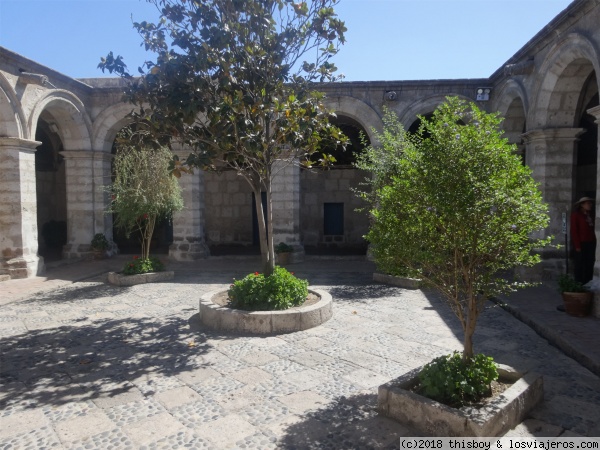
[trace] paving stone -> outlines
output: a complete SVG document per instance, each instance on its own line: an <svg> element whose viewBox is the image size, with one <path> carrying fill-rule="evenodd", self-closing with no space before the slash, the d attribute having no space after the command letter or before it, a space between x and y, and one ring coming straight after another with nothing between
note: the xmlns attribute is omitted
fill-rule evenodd
<svg viewBox="0 0 600 450"><path fill-rule="evenodd" d="M196 433L204 439L208 439L219 448L227 448L234 445L237 442L254 435L258 432L257 428L236 414L231 414L210 422L201 425L195 429Z"/></svg>
<svg viewBox="0 0 600 450"><path fill-rule="evenodd" d="M170 409L189 403L202 401L202 397L195 391L187 386L182 386L160 392L154 395L154 398L162 404L165 408Z"/></svg>
<svg viewBox="0 0 600 450"><path fill-rule="evenodd" d="M253 351L255 352L250 352L241 357L241 359L250 365L259 366L278 360L278 357L269 352L261 351Z"/></svg>
<svg viewBox="0 0 600 450"><path fill-rule="evenodd" d="M208 367L199 368L190 370L185 370L175 376L184 383L190 385L194 385L202 382L208 379L222 376L219 372L212 368Z"/></svg>
<svg viewBox="0 0 600 450"><path fill-rule="evenodd" d="M348 374L342 376L343 379L357 385L362 388L374 388L382 384L386 383L390 381L389 377L375 372L367 369L360 369L355 371Z"/></svg>
<svg viewBox="0 0 600 450"><path fill-rule="evenodd" d="M332 357L319 352L313 351L305 351L307 352L298 353L290 357L290 359L296 362L305 366L312 367L318 366L325 363L331 362L333 359Z"/></svg>
<svg viewBox="0 0 600 450"><path fill-rule="evenodd" d="M237 372L232 373L231 377L247 385L254 385L262 382L271 378L272 376L271 374L259 368L255 367L248 367L250 368L243 369Z"/></svg>
<svg viewBox="0 0 600 450"><path fill-rule="evenodd" d="M330 401L330 400L312 391L301 391L278 398L279 401L290 408L294 412L299 413L305 413L308 411L320 408L326 406Z"/></svg>
<svg viewBox="0 0 600 450"><path fill-rule="evenodd" d="M116 428L116 425L110 420L106 414L100 411L93 411L88 414L74 417L64 420L55 423L54 428L60 439L63 443L70 444L88 439L93 436Z"/></svg>
<svg viewBox="0 0 600 450"><path fill-rule="evenodd" d="M9 416L0 417L0 440L12 436L32 431L36 429L41 428L50 424L49 420L40 409L36 409L19 412Z"/></svg>
<svg viewBox="0 0 600 450"><path fill-rule="evenodd" d="M95 392L92 400L97 407L105 409L113 407L117 405L121 405L143 400L144 398L143 394L134 386L128 383L123 383L119 385L106 386L100 391Z"/></svg>
<svg viewBox="0 0 600 450"><path fill-rule="evenodd" d="M148 445L155 442L180 433L184 433L186 430L185 426L168 413L160 413L160 414L123 426L123 430L137 446L141 446Z"/></svg>

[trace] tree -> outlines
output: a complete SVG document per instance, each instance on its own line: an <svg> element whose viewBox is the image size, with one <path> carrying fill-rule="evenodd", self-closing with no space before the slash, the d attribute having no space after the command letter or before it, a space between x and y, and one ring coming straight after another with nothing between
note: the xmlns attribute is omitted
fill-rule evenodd
<svg viewBox="0 0 600 450"><path fill-rule="evenodd" d="M169 166L172 159L172 152L166 147L160 147L153 149L145 147L141 144L136 144L131 130L126 128L117 136L117 151L114 161L114 180L108 191L111 196L109 211L116 214L115 225L123 229L128 236L136 230L140 233L142 250L141 258L145 260L149 259L150 245L156 221L162 218L170 218L174 212L183 209L181 189L177 180L171 173Z"/></svg>
<svg viewBox="0 0 600 450"><path fill-rule="evenodd" d="M146 49L156 53L156 60L147 62L139 70L141 78L133 78L120 57L109 53L98 67L116 73L129 81L126 98L138 108L132 115L141 135L158 146L177 140L193 150L184 160L174 158L172 169L176 175L198 168L212 170L233 169L249 183L254 194L259 224L261 252L265 275L271 274L274 267L271 190L272 178L287 164L304 162L309 167L311 158L324 141L345 144L345 136L327 120L329 116L315 82L335 81L335 66L330 60L344 41L345 24L337 18L333 8L340 0L315 0L295 3L291 0L148 0L161 10L161 18L158 24L143 22L133 24L143 39ZM267 192L267 231L262 209L261 192ZM324 154L319 162L326 164L332 159Z"/></svg>
<svg viewBox="0 0 600 450"><path fill-rule="evenodd" d="M361 194L371 204L372 224L367 236L372 245L376 263L384 270L414 273L442 294L460 321L464 332L463 362L471 361L473 354L473 335L478 317L489 297L514 290L528 284L507 279L507 270L520 266L531 266L541 260L534 250L549 245L551 238L536 240L533 236L548 225L547 207L529 169L521 164L514 147L502 136L500 115L482 112L475 104L449 97L445 103L438 107L431 118L420 117L422 124L415 135L405 133L394 114L389 112L385 116L383 133L379 135L380 147L369 147L358 163L359 167L372 172L374 176L366 181L372 190Z"/></svg>

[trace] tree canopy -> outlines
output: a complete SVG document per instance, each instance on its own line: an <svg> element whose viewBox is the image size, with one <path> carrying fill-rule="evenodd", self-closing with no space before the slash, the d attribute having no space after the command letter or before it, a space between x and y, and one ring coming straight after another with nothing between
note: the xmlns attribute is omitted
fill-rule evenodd
<svg viewBox="0 0 600 450"><path fill-rule="evenodd" d="M405 133L394 114L389 111L385 116L383 132L378 136L382 146L369 148L359 162L359 167L374 173L367 181L372 190L360 194L371 203L372 224L367 236L377 263L383 271L419 277L442 293L460 320L465 333L463 358L473 357L472 337L478 317L488 297L511 291L526 284L507 277L507 270L522 266L532 266L541 260L535 250L549 244L551 238L535 239L536 233L548 225L547 207L542 200L541 193L528 168L522 164L513 147L502 135L500 115L483 112L473 103L450 97L429 117L420 117L421 124L416 134Z"/></svg>
<svg viewBox="0 0 600 450"><path fill-rule="evenodd" d="M161 147L154 149L144 147L143 143L137 144L130 128L125 128L119 134L116 141L117 152L114 161L114 180L107 192L111 195L109 212L115 213L115 225L125 231L128 237L132 232L139 231L141 242L141 255L143 259L149 259L150 244L157 219L172 217L173 212L181 210L183 206L183 202L180 185L169 169L172 153L167 147Z"/></svg>
<svg viewBox="0 0 600 450"><path fill-rule="evenodd" d="M267 193L267 222L271 224L271 182L276 161L291 163L308 162L324 141L345 142L343 134L328 121L329 113L325 108L323 94L318 91L318 83L337 80L331 59L344 41L345 26L332 9L340 0L316 0L300 2L289 0L147 0L158 7L162 15L158 24L142 22L134 24L147 50L154 52L157 58L138 68L139 78L131 75L121 57L110 52L99 64L100 69L116 73L129 81L126 97L136 108L132 115L138 131L148 141L158 146L177 140L192 150L185 159L174 158L172 168L176 176L193 168L219 170L225 168L233 169L247 180L255 195L261 235L261 251L266 273L272 273L274 255L271 230L267 234L262 212L261 191ZM331 159L323 155L319 162L326 164Z"/></svg>

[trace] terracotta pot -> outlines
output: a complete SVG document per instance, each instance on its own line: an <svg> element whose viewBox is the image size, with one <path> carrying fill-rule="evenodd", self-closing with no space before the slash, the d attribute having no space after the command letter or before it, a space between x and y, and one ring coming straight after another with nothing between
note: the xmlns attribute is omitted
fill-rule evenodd
<svg viewBox="0 0 600 450"><path fill-rule="evenodd" d="M562 295L565 307L565 310L567 314L578 317L584 317L589 315L591 308L593 296L593 292L563 292Z"/></svg>
<svg viewBox="0 0 600 450"><path fill-rule="evenodd" d="M287 252L281 252L283 253L278 253L277 256L278 264L283 266L289 264L290 262L290 257L291 253Z"/></svg>

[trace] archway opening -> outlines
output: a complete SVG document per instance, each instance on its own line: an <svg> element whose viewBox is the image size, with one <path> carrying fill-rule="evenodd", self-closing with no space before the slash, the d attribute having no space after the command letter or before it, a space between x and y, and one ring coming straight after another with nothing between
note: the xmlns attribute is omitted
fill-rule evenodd
<svg viewBox="0 0 600 450"><path fill-rule="evenodd" d="M330 121L339 128L350 139L344 151L341 146L330 145L324 147L316 154L314 159L318 159L321 153L332 155L336 160L328 170L301 171L301 210L300 219L301 237L306 253L314 255L341 255L366 254L367 244L363 237L368 230L368 218L366 214L357 212L357 209L364 206L352 190L358 187L366 175L354 166L358 155L371 143L363 126L353 118L340 115Z"/></svg>
<svg viewBox="0 0 600 450"><path fill-rule="evenodd" d="M584 130L577 143L575 181L575 198L579 198L585 196L596 198L597 170L598 140L598 126L595 122L595 117L586 111L599 105L599 98L596 75L593 71L586 81L581 92L580 103L581 106L578 112L579 121L576 125Z"/></svg>
<svg viewBox="0 0 600 450"><path fill-rule="evenodd" d="M56 120L48 113L44 111L39 118L36 130L35 140L42 142L35 152L37 210L38 244L38 254L44 258L46 262L56 261L62 259L62 250L67 241L67 212L66 189L66 175L64 159L60 153L64 148L60 136Z"/></svg>

